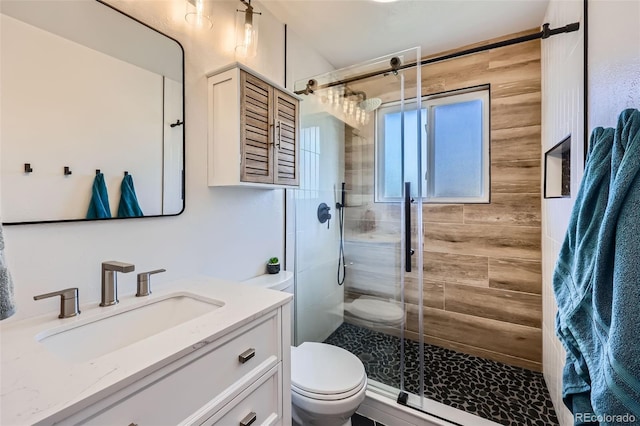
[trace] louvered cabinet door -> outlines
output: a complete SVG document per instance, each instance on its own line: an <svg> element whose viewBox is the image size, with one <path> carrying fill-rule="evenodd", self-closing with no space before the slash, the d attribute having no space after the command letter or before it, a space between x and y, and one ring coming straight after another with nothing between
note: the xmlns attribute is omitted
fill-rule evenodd
<svg viewBox="0 0 640 426"><path fill-rule="evenodd" d="M241 180L245 182L274 183L273 165L274 165L272 138L273 109L270 107L273 103L274 89L268 84L247 73L242 70L240 79L241 99L241 118L240 122L241 132L241 157L242 161L241 172Z"/></svg>
<svg viewBox="0 0 640 426"><path fill-rule="evenodd" d="M275 148L274 173L274 183L285 185L298 185L299 180L298 155L299 157L298 129L299 111L298 100L291 96L274 88L274 112L275 130L274 134Z"/></svg>

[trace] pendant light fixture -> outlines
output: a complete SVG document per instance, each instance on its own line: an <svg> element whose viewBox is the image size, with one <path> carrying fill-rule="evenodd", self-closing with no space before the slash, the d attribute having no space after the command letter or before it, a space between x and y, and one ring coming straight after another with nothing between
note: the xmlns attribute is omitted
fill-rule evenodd
<svg viewBox="0 0 640 426"><path fill-rule="evenodd" d="M185 18L186 22L187 22L195 27L209 29L213 26L209 16L205 15L204 10L204 0L186 0L186 9Z"/></svg>
<svg viewBox="0 0 640 426"><path fill-rule="evenodd" d="M247 8L244 10L237 10L236 27L236 55L242 57L253 57L257 55L258 33L258 22L257 15L261 15L261 12L256 12L251 4L251 0L239 0Z"/></svg>

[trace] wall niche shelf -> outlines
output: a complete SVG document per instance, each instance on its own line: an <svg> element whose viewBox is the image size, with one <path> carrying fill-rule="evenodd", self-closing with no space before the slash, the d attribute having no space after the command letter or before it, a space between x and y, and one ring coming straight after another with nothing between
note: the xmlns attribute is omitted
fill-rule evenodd
<svg viewBox="0 0 640 426"><path fill-rule="evenodd" d="M544 195L544 199L561 198L571 198L571 134L545 153Z"/></svg>

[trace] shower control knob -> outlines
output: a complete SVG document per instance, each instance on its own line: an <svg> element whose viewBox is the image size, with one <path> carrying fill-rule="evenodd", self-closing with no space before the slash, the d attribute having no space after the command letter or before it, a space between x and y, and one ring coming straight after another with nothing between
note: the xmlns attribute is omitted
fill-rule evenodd
<svg viewBox="0 0 640 426"><path fill-rule="evenodd" d="M331 208L325 203L321 203L318 207L317 212L317 217L320 223L323 224L326 222L329 230L329 220L330 220L332 216L329 212Z"/></svg>

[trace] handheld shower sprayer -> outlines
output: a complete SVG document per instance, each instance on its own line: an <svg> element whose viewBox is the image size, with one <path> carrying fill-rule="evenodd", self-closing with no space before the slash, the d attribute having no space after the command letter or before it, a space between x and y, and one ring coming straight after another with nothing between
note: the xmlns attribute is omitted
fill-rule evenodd
<svg viewBox="0 0 640 426"><path fill-rule="evenodd" d="M344 206L345 208L345 182L342 182L341 187L341 197L340 202L336 202L336 208L337 210L341 210Z"/></svg>
<svg viewBox="0 0 640 426"><path fill-rule="evenodd" d="M345 190L346 183L342 181L341 188L341 197L340 202L336 202L336 209L338 217L339 227L339 256L338 260L337 281L338 285L342 285L344 283L346 276L346 267L344 251L344 215L346 193L346 188Z"/></svg>

